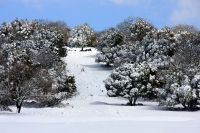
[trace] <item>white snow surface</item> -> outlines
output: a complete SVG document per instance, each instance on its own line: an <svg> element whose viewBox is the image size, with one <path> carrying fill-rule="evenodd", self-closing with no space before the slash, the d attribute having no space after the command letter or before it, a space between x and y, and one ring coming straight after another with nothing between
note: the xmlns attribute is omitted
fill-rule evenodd
<svg viewBox="0 0 200 133"><path fill-rule="evenodd" d="M122 98L112 98L107 96L103 81L108 77L111 72L111 68L102 67L102 64L95 63L96 50L92 48L92 51L82 52L78 51L81 49L73 49L68 52L68 56L64 59L67 63L67 67L71 74L76 77L76 83L79 93L78 95L71 99L64 102L65 106L63 107L44 108L28 107L23 107L20 114L16 113L16 106L11 106L13 112L0 111L0 133L76 133L150 133L200 133L200 111L172 111L164 107L158 107L156 102L146 102L141 100L137 101L144 104L144 106L126 106L127 100Z"/></svg>

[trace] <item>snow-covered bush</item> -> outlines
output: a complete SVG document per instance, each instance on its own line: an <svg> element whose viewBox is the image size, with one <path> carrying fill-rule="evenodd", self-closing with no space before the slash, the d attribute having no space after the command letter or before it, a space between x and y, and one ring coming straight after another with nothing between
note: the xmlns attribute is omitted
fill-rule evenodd
<svg viewBox="0 0 200 133"><path fill-rule="evenodd" d="M169 70L165 76L166 84L165 89L160 89L158 95L158 97L159 105L162 106L174 107L175 105L182 104L184 108L190 109L194 108L198 104L197 101L200 97L199 95L200 85L200 73L197 71L193 69L186 71L179 67L174 66L172 69L174 70Z"/></svg>
<svg viewBox="0 0 200 133"><path fill-rule="evenodd" d="M71 32L70 38L68 39L67 46L74 47L82 47L82 51L85 46L93 46L93 44L96 40L96 39L95 35L93 31L88 24L83 24L85 25L80 25L73 28Z"/></svg>
<svg viewBox="0 0 200 133"><path fill-rule="evenodd" d="M141 97L149 99L156 98L156 88L161 85L159 81L156 76L157 68L148 64L145 62L142 63L126 64L125 64L119 67L115 68L109 77L104 81L108 96L113 97L115 97L120 96L128 99L130 105L134 105L136 104L136 100Z"/></svg>
<svg viewBox="0 0 200 133"><path fill-rule="evenodd" d="M96 62L105 62L107 65L108 66L113 63L114 63L115 58L119 57L117 56L118 52L117 46L122 44L123 42L123 35L115 29L113 28L111 28L107 30L102 32L100 35L100 36L97 41L97 46L100 53L98 53L96 58L95 61Z"/></svg>

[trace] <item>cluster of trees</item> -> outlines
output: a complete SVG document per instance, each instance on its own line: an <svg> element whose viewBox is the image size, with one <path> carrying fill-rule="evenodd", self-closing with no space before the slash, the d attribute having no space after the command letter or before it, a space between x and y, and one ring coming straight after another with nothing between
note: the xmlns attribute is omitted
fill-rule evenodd
<svg viewBox="0 0 200 133"><path fill-rule="evenodd" d="M121 96L128 99L130 105L135 105L138 98L151 99L156 99L160 105L173 107L178 104L182 104L184 108L194 108L198 104L200 84L200 42L200 33L198 29L193 26L187 25L180 25L169 28L170 27L165 27L162 29L158 29L143 19L130 17L117 25L116 28L112 28L96 33L90 28L88 24L80 25L71 30L71 34L67 42L67 46L74 47L82 47L82 51L84 46L96 46L99 52L96 57L95 61L106 63L106 66L112 66L114 69L110 76L104 81L108 96Z"/></svg>
<svg viewBox="0 0 200 133"><path fill-rule="evenodd" d="M7 23L3 23L0 27L0 110L10 110L7 105L15 104L19 112L24 101L29 99L40 103L46 106L53 106L59 103L63 100L72 97L76 91L75 80L73 76L68 76L66 70L66 65L60 58L67 55L66 46L73 47L81 47L82 52L85 46L96 46L99 52L96 57L95 61L104 63L108 66L112 66L113 70L109 77L104 81L108 96L114 97L119 96L129 99L128 105L136 105L137 98L143 98L147 100L156 99L160 105L174 107L175 105L182 104L184 108L190 109L195 108L198 104L200 85L200 31L193 26L187 25L180 25L169 28L165 27L162 29L158 29L143 19L130 17L117 25L116 28L112 28L96 33L93 30L88 24L80 25L75 27L71 30L65 22L61 21L37 20L33 21L23 20L17 20Z"/></svg>
<svg viewBox="0 0 200 133"><path fill-rule="evenodd" d="M0 29L0 95L0 109L9 110L8 105L15 104L19 114L21 109L22 105L25 100L33 100L40 103L45 106L53 106L59 104L63 100L72 97L76 91L75 80L73 76L67 76L66 65L60 58L66 56L66 51L65 44L63 40L63 32L69 35L69 30L64 24L65 29L64 30L60 22L52 23L47 23L34 21L22 20L15 20L8 23L3 23ZM59 31L58 29L62 29Z"/></svg>
<svg viewBox="0 0 200 133"><path fill-rule="evenodd" d="M190 109L195 108L198 104L200 85L200 32L195 27L188 25L179 25L171 28L165 27L159 30L151 24L140 18L134 19L130 17L118 25L117 28L113 28L103 31L97 39L97 47L99 51L96 58L96 62L102 62L114 67L114 69L110 76L104 81L108 96L114 97L116 96L120 96L128 99L130 105L136 105L136 101L138 98L151 99L155 99L163 106L174 107L175 105L182 104L184 108Z"/></svg>

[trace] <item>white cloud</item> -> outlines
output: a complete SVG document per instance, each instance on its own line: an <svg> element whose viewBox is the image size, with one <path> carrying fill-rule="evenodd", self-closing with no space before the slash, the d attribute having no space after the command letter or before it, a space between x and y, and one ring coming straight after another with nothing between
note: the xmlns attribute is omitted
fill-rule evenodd
<svg viewBox="0 0 200 133"><path fill-rule="evenodd" d="M200 23L200 0L178 0L178 4L177 9L175 9L170 18L170 20L173 24L188 23L196 22Z"/></svg>

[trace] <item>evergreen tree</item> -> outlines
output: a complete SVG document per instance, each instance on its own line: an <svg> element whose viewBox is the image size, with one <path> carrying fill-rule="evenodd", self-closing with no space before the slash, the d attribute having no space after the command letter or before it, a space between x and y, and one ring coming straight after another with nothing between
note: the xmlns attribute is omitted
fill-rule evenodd
<svg viewBox="0 0 200 133"><path fill-rule="evenodd" d="M156 87L160 85L159 79L158 81L156 77L157 68L148 64L149 63L144 62L143 63L125 64L121 66L114 69L110 76L104 81L108 96L113 97L115 97L120 96L128 99L130 105L136 105L136 100L141 97L145 98L150 99L156 98Z"/></svg>
<svg viewBox="0 0 200 133"><path fill-rule="evenodd" d="M73 47L81 47L83 51L84 46L85 47L86 46L93 46L93 45L96 40L96 39L95 35L93 31L88 24L83 24L85 25L80 25L75 27L72 29L70 37L67 43L68 46Z"/></svg>

